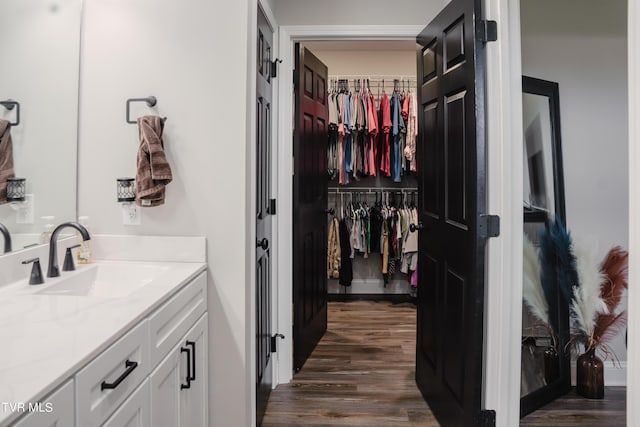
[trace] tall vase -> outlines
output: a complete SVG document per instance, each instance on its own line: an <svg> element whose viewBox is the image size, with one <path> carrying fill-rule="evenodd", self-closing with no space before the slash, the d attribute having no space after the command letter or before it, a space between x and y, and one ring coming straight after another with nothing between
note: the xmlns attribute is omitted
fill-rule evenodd
<svg viewBox="0 0 640 427"><path fill-rule="evenodd" d="M560 370L559 355L554 347L550 346L544 352L544 370L545 380L547 385L552 383L560 377Z"/></svg>
<svg viewBox="0 0 640 427"><path fill-rule="evenodd" d="M592 399L602 399L604 396L604 385L603 362L595 353L595 349L593 348L578 357L577 362L577 378L576 389L577 393L584 397Z"/></svg>

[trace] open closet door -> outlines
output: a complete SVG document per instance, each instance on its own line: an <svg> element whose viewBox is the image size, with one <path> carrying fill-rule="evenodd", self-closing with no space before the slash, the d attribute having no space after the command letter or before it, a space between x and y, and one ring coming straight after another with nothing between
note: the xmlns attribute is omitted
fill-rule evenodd
<svg viewBox="0 0 640 427"><path fill-rule="evenodd" d="M327 163L326 150L328 134L327 80L328 74L327 67L308 50L296 43L294 80L295 92L294 168L293 187L293 283L294 323L293 327L294 369L299 371L327 329L327 255L326 251L327 239Z"/></svg>
<svg viewBox="0 0 640 427"><path fill-rule="evenodd" d="M272 243L272 216L274 212L270 211L271 185L271 168L272 76L272 52L273 32L260 8L258 12L256 97L256 210L256 284L255 293L256 303L255 307L256 347L256 425L260 426L266 410L273 382L272 374L273 362L272 353L276 350L272 346L272 295L271 268L272 260L270 243Z"/></svg>
<svg viewBox="0 0 640 427"><path fill-rule="evenodd" d="M485 254L486 234L483 230L486 210L486 178L484 96L484 44L476 39L477 28L480 24L480 0L452 0L444 9L417 37L418 49L419 138L418 148L419 192L419 272L417 329L416 380L421 391L442 426L490 426L495 415L492 411L482 411Z"/></svg>

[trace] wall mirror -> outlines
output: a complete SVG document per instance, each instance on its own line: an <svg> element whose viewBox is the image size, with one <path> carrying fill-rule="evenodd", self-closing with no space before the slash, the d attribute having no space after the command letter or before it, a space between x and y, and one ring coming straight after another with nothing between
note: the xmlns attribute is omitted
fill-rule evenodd
<svg viewBox="0 0 640 427"><path fill-rule="evenodd" d="M76 192L79 71L80 28L82 0L1 0L0 15L6 18L0 26L0 49L3 67L0 71L0 101L12 100L19 103L20 123L10 128L13 145L14 170L16 177L26 178L27 203L32 203L33 213L30 217L19 212L25 205L0 204L0 222L11 231L13 251L38 242L46 223L56 224L76 218ZM9 109L0 104L0 118L15 123L18 108Z"/></svg>
<svg viewBox="0 0 640 427"><path fill-rule="evenodd" d="M523 76L523 146L524 234L536 245L540 231L557 217L566 225L559 105L559 89L557 83ZM523 303L522 354L521 365L521 416L524 416L545 404L570 391L570 354L565 349L569 336L569 310L566 304L558 304L557 313L549 313L549 323L553 323L555 330L553 334L537 320L527 305ZM558 293L557 300L562 301Z"/></svg>

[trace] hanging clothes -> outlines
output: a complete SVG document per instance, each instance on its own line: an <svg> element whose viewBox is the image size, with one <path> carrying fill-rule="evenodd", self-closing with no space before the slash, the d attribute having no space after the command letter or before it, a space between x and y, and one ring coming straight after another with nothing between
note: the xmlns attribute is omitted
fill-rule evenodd
<svg viewBox="0 0 640 427"><path fill-rule="evenodd" d="M339 222L337 218L333 217L330 223L329 228L327 260L327 277L330 279L337 279L339 278L341 263L341 249L339 231Z"/></svg>
<svg viewBox="0 0 640 427"><path fill-rule="evenodd" d="M415 172L417 171L417 165L415 153L416 153L416 147L418 131L417 118L417 100L416 93L410 90L409 97L409 105L407 121L408 121L407 128L406 147L405 145L404 154L405 158L409 161L409 167L410 171Z"/></svg>
<svg viewBox="0 0 640 427"><path fill-rule="evenodd" d="M338 179L340 185L346 185L352 180L381 175L392 178L393 182L400 182L405 174L416 169L415 154L417 127L417 108L414 91L399 93L396 89L391 96L382 91L378 109L376 99L365 80L354 81L355 90L351 93L346 80L335 81L332 92L327 95L329 114L328 138L329 142L327 150L328 174L330 179Z"/></svg>
<svg viewBox="0 0 640 427"><path fill-rule="evenodd" d="M377 144L378 124L375 103L375 99L372 93L367 98L368 112L367 116L368 118L367 122L368 126L367 128L368 132L368 144L367 155L369 167L369 175L373 176L377 176L377 168L376 164L377 154Z"/></svg>
<svg viewBox="0 0 640 427"><path fill-rule="evenodd" d="M392 125L391 118L390 100L385 92L380 104L380 111L382 126L382 144L381 151L380 172L387 177L391 175L390 150L391 152L390 141L390 134Z"/></svg>
<svg viewBox="0 0 640 427"><path fill-rule="evenodd" d="M343 286L351 286L353 278L352 261L350 255L351 251L349 230L345 219L343 218L339 224L339 234L341 253L340 257L341 261L339 272L339 284Z"/></svg>

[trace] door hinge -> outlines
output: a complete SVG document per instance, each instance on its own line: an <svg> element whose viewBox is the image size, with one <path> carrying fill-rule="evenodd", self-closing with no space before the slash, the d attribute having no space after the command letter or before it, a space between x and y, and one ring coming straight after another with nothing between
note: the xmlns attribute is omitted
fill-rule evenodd
<svg viewBox="0 0 640 427"><path fill-rule="evenodd" d="M273 353L277 352L277 338L285 339L285 336L281 334L275 334L275 335L271 337L271 353Z"/></svg>
<svg viewBox="0 0 640 427"><path fill-rule="evenodd" d="M497 41L497 22L490 20L480 20L476 27L476 38L478 41L486 43L489 42Z"/></svg>
<svg viewBox="0 0 640 427"><path fill-rule="evenodd" d="M273 215L277 214L276 213L276 199L270 199L269 202L268 211L267 209L268 214Z"/></svg>
<svg viewBox="0 0 640 427"><path fill-rule="evenodd" d="M283 60L278 58L275 58L271 65L271 77L273 78L277 78L277 74L278 64L283 62Z"/></svg>
<svg viewBox="0 0 640 427"><path fill-rule="evenodd" d="M496 423L496 410L481 410L476 418L475 427L495 427Z"/></svg>
<svg viewBox="0 0 640 427"><path fill-rule="evenodd" d="M485 238L498 237L500 234L500 217L497 215L480 215L478 226L478 232L481 238Z"/></svg>

